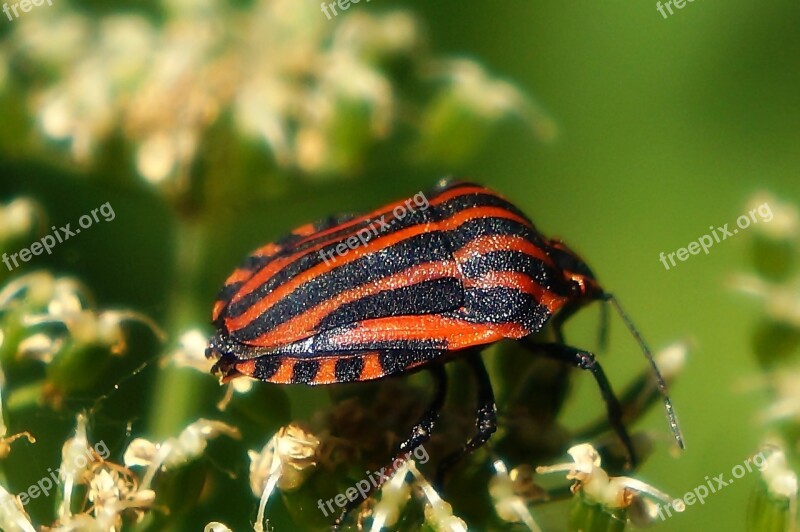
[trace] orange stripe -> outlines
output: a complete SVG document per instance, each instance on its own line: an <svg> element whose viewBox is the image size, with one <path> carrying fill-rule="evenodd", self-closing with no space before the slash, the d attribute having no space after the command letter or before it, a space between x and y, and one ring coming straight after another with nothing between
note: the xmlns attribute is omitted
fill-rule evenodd
<svg viewBox="0 0 800 532"><path fill-rule="evenodd" d="M317 359L320 364L319 369L314 379L308 384L312 385L329 384L338 382L335 375L335 369L338 358L336 357L327 357L325 358Z"/></svg>
<svg viewBox="0 0 800 532"><path fill-rule="evenodd" d="M373 223L377 219L384 217L382 221L390 224L395 218L393 214L393 209L400 205L404 205L406 200L400 200L393 203L388 204L370 212L356 217L340 224L338 224L309 236L298 243L301 244L316 238L325 236L335 232L350 228L363 222L372 219ZM336 240L341 239L338 236Z"/></svg>
<svg viewBox="0 0 800 532"><path fill-rule="evenodd" d="M281 251L282 247L273 242L270 242L259 248L253 252L252 256L266 257L273 256Z"/></svg>
<svg viewBox="0 0 800 532"><path fill-rule="evenodd" d="M316 325L328 315L343 305L383 291L394 290L429 280L449 277L460 278L460 273L453 261L425 263L377 280L369 284L361 286L342 292L335 297L327 300L254 339L246 343L262 347L270 347L284 345L307 337L315 332Z"/></svg>
<svg viewBox="0 0 800 532"><path fill-rule="evenodd" d="M453 230L464 223L473 219L492 217L508 219L522 224L528 227L531 227L530 223L525 219L505 209L498 207L472 207L463 210L446 219L443 220L438 224L442 230Z"/></svg>
<svg viewBox="0 0 800 532"><path fill-rule="evenodd" d="M359 381L373 380L384 376L385 372L379 361L379 355L376 353L370 353L362 356L363 362L364 362Z"/></svg>
<svg viewBox="0 0 800 532"><path fill-rule="evenodd" d="M216 301L214 304L212 311L212 321L216 321L218 319L220 314L226 303L222 301Z"/></svg>
<svg viewBox="0 0 800 532"><path fill-rule="evenodd" d="M275 374L267 380L268 382L282 384L289 384L293 383L293 369L297 359L282 357L281 363Z"/></svg>
<svg viewBox="0 0 800 532"><path fill-rule="evenodd" d="M522 237L501 235L489 235L475 238L463 247L454 253L454 257L458 263L466 261L473 255L481 255L496 251L516 251L524 253L542 261L550 267L555 267L551 257L543 250Z"/></svg>
<svg viewBox="0 0 800 532"><path fill-rule="evenodd" d="M448 342L448 350L457 350L462 348L494 342L506 338L519 338L530 333L516 323L500 324L478 324L456 319L433 315L416 315L414 316L397 316L389 318L381 318L360 322L357 327L332 338L331 342L339 342L343 349L365 343L404 340L438 340Z"/></svg>
<svg viewBox="0 0 800 532"><path fill-rule="evenodd" d="M226 281L226 286L233 284L237 282L244 281L255 273L251 270L241 268L237 268L228 278Z"/></svg>
<svg viewBox="0 0 800 532"><path fill-rule="evenodd" d="M276 259L265 266L249 279L232 298L233 303L250 293L273 276L276 273L286 266L305 256L318 251L328 244L343 241L352 236L357 232L351 232L333 238L321 241L311 247L284 257ZM294 243L293 246L298 246L311 238ZM326 231L316 234L312 236L316 238L320 235L331 231ZM332 230L340 230L341 226L334 226Z"/></svg>
<svg viewBox="0 0 800 532"><path fill-rule="evenodd" d="M312 223L308 223L295 228L292 232L293 235L306 237L305 236L313 235L316 231L316 226Z"/></svg>

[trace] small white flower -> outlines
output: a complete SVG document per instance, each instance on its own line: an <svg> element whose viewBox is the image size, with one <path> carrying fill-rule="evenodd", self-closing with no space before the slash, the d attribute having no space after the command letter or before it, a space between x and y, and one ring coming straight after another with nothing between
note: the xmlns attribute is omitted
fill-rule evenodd
<svg viewBox="0 0 800 532"><path fill-rule="evenodd" d="M765 281L758 277L749 275L740 274L732 277L730 284L738 291L761 300L767 316L781 323L785 323L795 327L800 327L800 282L796 281L788 284L777 284Z"/></svg>
<svg viewBox="0 0 800 532"><path fill-rule="evenodd" d="M137 490L137 481L130 471L112 464L103 464L93 469L93 474L89 482L88 499L93 505L92 511L99 527L103 530L120 530L122 525L122 513L128 510L134 510L139 512L150 507L155 499L155 492L151 490Z"/></svg>
<svg viewBox="0 0 800 532"><path fill-rule="evenodd" d="M25 275L7 284L0 292L0 310L21 311L20 321L27 334L17 345L17 356L49 363L66 347L78 349L85 346L98 345L107 348L112 354L122 355L126 348L126 340L122 325L129 321L137 321L149 327L159 338L163 338L163 333L151 319L137 312L122 310L96 311L91 306L91 298L85 287L74 279L67 277L55 277L48 272L40 271Z"/></svg>
<svg viewBox="0 0 800 532"><path fill-rule="evenodd" d="M778 448L773 448L767 452L766 461L766 465L761 469L763 478L771 494L785 499L792 500L796 499L798 490L798 477L790 467L787 460L784 452Z"/></svg>
<svg viewBox="0 0 800 532"><path fill-rule="evenodd" d="M507 467L503 461L498 459L494 461L495 476L490 480L489 491L494 503L495 508L499 517L505 521L511 523L523 523L527 528L533 532L540 532L541 530L535 521L524 500L520 496L515 493L512 479L509 475Z"/></svg>
<svg viewBox="0 0 800 532"><path fill-rule="evenodd" d="M320 445L320 440L299 425L295 424L290 424L281 428L267 443L260 453L253 451L247 451L251 461L250 472L251 489L256 496L261 496L274 461L278 460L282 467L281 478L276 485L283 490L293 490L300 486L316 465L316 452Z"/></svg>
<svg viewBox="0 0 800 532"><path fill-rule="evenodd" d="M74 436L66 441L62 447L62 459L59 473L64 495L58 510L59 519L67 519L71 514L72 495L75 486L84 483L85 473L89 471L92 462L86 457L92 456L93 451L88 441L86 427L87 421L85 415L79 414L77 420L77 424Z"/></svg>
<svg viewBox="0 0 800 532"><path fill-rule="evenodd" d="M454 515L452 511L452 506L441 498L438 493L422 474L417 470L414 460L408 460L401 469L401 474L395 476L403 478L406 476L402 472L406 466L414 477L417 485L421 491L426 503L425 512L425 519L434 529L449 532L466 532L467 528L466 523L460 518Z"/></svg>
<svg viewBox="0 0 800 532"><path fill-rule="evenodd" d="M410 487L406 481L406 477L409 471L409 462L405 462L399 469L392 474L391 478L382 485L380 489L381 496L379 501L375 504L372 510L373 516L370 532L379 532L385 527L390 527L396 524L400 516L401 511L406 505L410 497Z"/></svg>
<svg viewBox="0 0 800 532"><path fill-rule="evenodd" d="M453 97L467 109L489 120L497 120L505 116L514 115L524 118L539 137L544 140L552 140L557 132L555 122L550 118L519 90L511 83L493 78L479 63L464 58L440 62L437 66L435 74L449 81L449 89Z"/></svg>
<svg viewBox="0 0 800 532"><path fill-rule="evenodd" d="M684 510L684 506L680 503L676 504L669 496L656 488L633 478L624 476L612 477L601 467L601 460L598 452L591 444L585 443L571 447L567 452L573 458L573 462L558 464L550 466L541 466L536 468L537 473L567 472L567 479L576 481L571 487L573 494L582 491L587 500L601 505L611 510L628 508L639 495L646 495L667 504L672 504L676 511L680 512Z"/></svg>
<svg viewBox="0 0 800 532"><path fill-rule="evenodd" d="M186 427L177 438L169 438L160 443L154 443L142 438L136 438L129 445L124 454L123 461L127 467L138 466L144 466L148 467L142 482L142 489L149 488L156 474L160 471L165 471L179 467L197 458L204 452L209 440L220 435L225 435L238 440L241 436L239 430L232 426L219 421L201 419Z"/></svg>
<svg viewBox="0 0 800 532"><path fill-rule="evenodd" d="M752 197L748 203L747 210L751 212L756 211L761 217L761 222L752 228L774 239L795 239L800 231L800 212L793 204L779 200L773 195L765 191L761 191Z"/></svg>
<svg viewBox="0 0 800 532"><path fill-rule="evenodd" d="M256 531L263 530L264 515L267 503L276 486L285 490L292 490L298 488L312 471L316 464L316 452L321 442L314 435L294 423L280 429L267 443L260 453L253 451L247 451L251 461L250 470L250 479L251 489L256 496L261 498L255 526Z"/></svg>
<svg viewBox="0 0 800 532"><path fill-rule="evenodd" d="M28 516L19 500L8 492L1 484L0 486L0 530L31 532L36 532Z"/></svg>

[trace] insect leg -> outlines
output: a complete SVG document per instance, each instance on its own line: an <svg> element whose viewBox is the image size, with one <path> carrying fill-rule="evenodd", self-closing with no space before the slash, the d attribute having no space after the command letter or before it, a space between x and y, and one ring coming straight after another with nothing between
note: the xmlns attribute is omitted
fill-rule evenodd
<svg viewBox="0 0 800 532"><path fill-rule="evenodd" d="M445 457L440 463L437 470L436 484L439 488L443 485L444 477L451 468L464 457L485 444L497 428L497 410L493 391L488 374L479 352L475 351L465 357L475 376L478 387L478 405L476 419L476 434L459 450Z"/></svg>
<svg viewBox="0 0 800 532"><path fill-rule="evenodd" d="M566 345L554 343L537 344L525 338L519 341L527 347L534 351L555 359L561 360L581 369L589 370L595 378L607 407L607 412L610 424L625 448L628 455L628 467L632 469L637 466L637 458L632 441L622 421L622 409L601 366L592 353Z"/></svg>
<svg viewBox="0 0 800 532"><path fill-rule="evenodd" d="M563 329L565 322L575 314L581 307L577 305L569 305L564 308L551 319L552 329L554 333L556 342L562 344L564 343L564 338Z"/></svg>
<svg viewBox="0 0 800 532"><path fill-rule="evenodd" d="M581 305L566 306L561 311L551 318L552 327L555 337L557 343L565 343L564 340L563 328L566 321L570 319L577 311L581 310ZM609 319L608 305L607 301L600 300L600 314L598 328L597 344L599 352L606 352L608 341Z"/></svg>
<svg viewBox="0 0 800 532"><path fill-rule="evenodd" d="M428 408L411 430L410 436L400 446L392 461L385 468L381 469L381 479L378 483L378 487L391 477L413 451L428 440L440 415L444 402L447 390L447 377L444 367L438 364L433 364L429 370L434 379L434 393L433 398ZM361 501L357 499L349 502L334 523L333 528L338 530L349 512L359 505ZM367 497L373 492L369 490Z"/></svg>

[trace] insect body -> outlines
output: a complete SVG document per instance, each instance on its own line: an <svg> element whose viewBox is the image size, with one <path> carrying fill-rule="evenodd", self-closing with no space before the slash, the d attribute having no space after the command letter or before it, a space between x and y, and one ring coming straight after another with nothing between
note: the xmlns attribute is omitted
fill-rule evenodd
<svg viewBox="0 0 800 532"><path fill-rule="evenodd" d="M428 197L421 194L357 217L342 216L299 227L283 239L259 248L228 278L214 306L213 320L217 329L206 355L218 359L213 369L226 381L242 375L274 383L316 385L371 380L419 369L431 369L438 388L433 403L399 450L410 451L429 437L444 398L446 378L440 363L460 354L467 358L479 382L478 433L457 453L441 462L440 473L464 454L483 444L495 429L496 408L487 373L477 353L482 346L504 339L519 340L534 350L592 371L607 402L611 424L628 450L633 464L633 447L621 421L620 408L601 369L590 353L563 345L559 325L577 309L595 300L617 302L602 290L586 263L559 241L544 237L521 211L497 193L476 184L442 181ZM537 345L529 338L553 318L559 343ZM664 399L676 438L680 439L667 395ZM649 357L649 352L626 316L622 315ZM665 385L653 363L662 391Z"/></svg>

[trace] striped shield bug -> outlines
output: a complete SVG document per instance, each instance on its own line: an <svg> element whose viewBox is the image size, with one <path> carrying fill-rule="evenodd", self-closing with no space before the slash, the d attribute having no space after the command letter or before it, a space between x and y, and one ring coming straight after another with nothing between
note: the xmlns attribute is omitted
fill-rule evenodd
<svg viewBox="0 0 800 532"><path fill-rule="evenodd" d="M503 339L516 340L532 351L591 371L606 403L609 421L627 452L630 468L636 461L633 445L622 421L622 410L602 369L592 353L564 344L561 328L566 318L594 300L609 303L616 309L648 359L662 393L671 430L681 448L683 442L664 381L645 342L613 296L603 290L585 262L561 241L544 237L518 208L495 192L480 185L442 180L428 196L420 193L408 200L395 202L361 216L339 216L297 228L286 237L257 249L227 279L213 308L213 322L217 330L207 350L208 357L217 359L213 369L225 382L242 375L277 384L319 385L373 380L423 369L430 370L436 385L432 403L400 447L394 459L412 451L429 439L444 401L448 381L442 363L460 355L467 361L478 383L477 432L460 449L440 462L438 478L462 457L485 443L496 429L496 404L488 374L479 354L481 348ZM556 343L534 342L534 333L540 332L553 317Z"/></svg>

